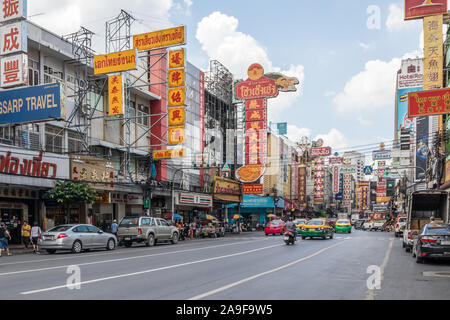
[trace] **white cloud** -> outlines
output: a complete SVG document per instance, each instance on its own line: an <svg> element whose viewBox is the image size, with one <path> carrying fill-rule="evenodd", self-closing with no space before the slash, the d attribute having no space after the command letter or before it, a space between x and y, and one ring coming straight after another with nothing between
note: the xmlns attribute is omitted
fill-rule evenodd
<svg viewBox="0 0 450 320"><path fill-rule="evenodd" d="M369 120L365 120L362 116L359 116L357 119L360 124L364 126L369 126L373 124L373 122Z"/></svg>
<svg viewBox="0 0 450 320"><path fill-rule="evenodd" d="M184 0L185 5L189 8L193 5L193 0Z"/></svg>
<svg viewBox="0 0 450 320"><path fill-rule="evenodd" d="M247 79L247 70L250 65L257 62L263 66L266 72L282 72L289 76L293 76L298 78L300 82L299 91L295 93L281 93L277 99L271 99L269 103L269 118L275 121L280 111L291 107L296 103L298 99L302 94L302 89L305 77L304 67L300 65L291 65L288 70L282 70L274 65L270 59L266 48L253 37L238 30L239 22L237 18L216 11L205 17L198 23L196 37L203 49L211 59L215 59L219 61L230 70L236 78L240 78Z"/></svg>
<svg viewBox="0 0 450 320"><path fill-rule="evenodd" d="M395 4L391 4L389 7L389 13L388 17L386 21L386 26L388 30L392 32L397 31L405 30L420 27L420 22L419 20L407 21L404 20L404 15L403 8Z"/></svg>
<svg viewBox="0 0 450 320"><path fill-rule="evenodd" d="M31 21L59 35L64 35L78 31L82 25L96 34L95 41L95 49L104 50L105 22L119 15L122 9L126 10L138 20L133 25L133 32L147 32L155 30L162 27L167 27L173 25L170 21L170 12L174 5L174 0L129 0L125 3L121 0L98 0L94 1L88 0L28 0L28 12ZM151 13L147 13L149 8L151 8ZM127 9L131 7L133 11Z"/></svg>
<svg viewBox="0 0 450 320"><path fill-rule="evenodd" d="M300 142L301 138L304 137L308 137L308 139L311 135L311 130L306 128L300 128L294 125L288 125L288 132L287 137L293 142Z"/></svg>
<svg viewBox="0 0 450 320"><path fill-rule="evenodd" d="M332 129L331 129L329 133L325 134L321 134L315 137L315 142L319 139L323 139L325 147L326 146L330 146L334 150L342 150L348 148L348 144L347 140L343 134L338 130L334 128Z"/></svg>
<svg viewBox="0 0 450 320"><path fill-rule="evenodd" d="M326 91L324 94L325 97L331 97L336 95L337 93L337 92L333 90L328 90L330 91Z"/></svg>
<svg viewBox="0 0 450 320"><path fill-rule="evenodd" d="M369 50L372 45L373 44L367 44L363 42L360 42L359 44L359 48L360 47L365 51Z"/></svg>

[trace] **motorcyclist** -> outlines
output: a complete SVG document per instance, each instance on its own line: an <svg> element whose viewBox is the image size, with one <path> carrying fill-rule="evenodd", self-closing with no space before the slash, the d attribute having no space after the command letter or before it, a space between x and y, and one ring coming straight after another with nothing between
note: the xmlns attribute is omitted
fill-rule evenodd
<svg viewBox="0 0 450 320"><path fill-rule="evenodd" d="M297 229L295 223L294 223L292 218L290 218L286 225L286 232L290 232L294 234L294 237L296 241L297 239Z"/></svg>

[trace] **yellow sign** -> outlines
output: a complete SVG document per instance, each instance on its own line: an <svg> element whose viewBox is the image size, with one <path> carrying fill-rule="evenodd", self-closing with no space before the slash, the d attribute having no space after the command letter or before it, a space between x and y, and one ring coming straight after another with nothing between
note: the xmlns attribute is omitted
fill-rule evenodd
<svg viewBox="0 0 450 320"><path fill-rule="evenodd" d="M137 70L137 50L131 50L127 51L94 56L94 71L95 75L103 74L112 73L130 70Z"/></svg>
<svg viewBox="0 0 450 320"><path fill-rule="evenodd" d="M157 151L153 152L153 159L156 160L172 159L176 158L180 158L184 157L184 149L180 149L178 150L165 150Z"/></svg>
<svg viewBox="0 0 450 320"><path fill-rule="evenodd" d="M162 30L154 32L143 34L133 36L133 42L134 48L140 51L149 50L185 44L185 26L178 27Z"/></svg>
<svg viewBox="0 0 450 320"><path fill-rule="evenodd" d="M443 55L444 57L443 48L443 15L435 15L435 16L424 17L424 71L423 90L428 90L441 89L443 86Z"/></svg>
<svg viewBox="0 0 450 320"><path fill-rule="evenodd" d="M168 76L168 80L169 88L184 87L185 85L185 69L183 68L178 68L180 69L175 69L169 70Z"/></svg>
<svg viewBox="0 0 450 320"><path fill-rule="evenodd" d="M377 197L377 204L386 203L390 202L391 198L389 197Z"/></svg>
<svg viewBox="0 0 450 320"><path fill-rule="evenodd" d="M178 107L174 108L169 108L168 116L169 118L169 126L181 126L185 124L185 107Z"/></svg>
<svg viewBox="0 0 450 320"><path fill-rule="evenodd" d="M185 135L185 127L179 126L181 127L170 127L168 137L169 135L169 145L176 145L184 143Z"/></svg>
<svg viewBox="0 0 450 320"><path fill-rule="evenodd" d="M71 165L71 179L75 181L79 181L91 183L96 183L93 187L98 190L114 190L114 185L115 179L114 170L111 164L104 160L92 157L82 156L71 156L70 167Z"/></svg>
<svg viewBox="0 0 450 320"><path fill-rule="evenodd" d="M185 100L185 89L186 88L182 87L181 88L169 89L168 94L168 106L171 107L178 107L186 105Z"/></svg>
<svg viewBox="0 0 450 320"><path fill-rule="evenodd" d="M185 49L181 49L177 50L169 51L169 69L171 69L185 67Z"/></svg>
<svg viewBox="0 0 450 320"><path fill-rule="evenodd" d="M117 75L108 77L108 82L109 104L109 115L119 115L123 114L123 80L121 75Z"/></svg>

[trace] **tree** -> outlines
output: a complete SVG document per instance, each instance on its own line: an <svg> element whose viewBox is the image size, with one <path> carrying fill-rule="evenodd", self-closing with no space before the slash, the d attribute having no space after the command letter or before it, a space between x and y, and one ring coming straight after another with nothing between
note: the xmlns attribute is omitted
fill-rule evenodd
<svg viewBox="0 0 450 320"><path fill-rule="evenodd" d="M70 222L70 210L72 205L76 203L91 204L99 198L96 195L96 191L86 183L76 182L69 181L65 182L58 181L55 186L55 188L49 191L44 195L44 199L49 199L56 200L60 204L66 204L66 223L69 224Z"/></svg>

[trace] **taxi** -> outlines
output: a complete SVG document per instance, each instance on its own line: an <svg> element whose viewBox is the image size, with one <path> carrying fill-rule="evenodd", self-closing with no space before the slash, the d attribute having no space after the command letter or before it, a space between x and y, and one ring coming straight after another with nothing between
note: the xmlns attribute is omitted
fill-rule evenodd
<svg viewBox="0 0 450 320"><path fill-rule="evenodd" d="M284 221L280 220L276 220L268 223L265 228L265 235L268 236L270 234L277 235L275 234L282 235L283 235L286 230L286 225Z"/></svg>
<svg viewBox="0 0 450 320"><path fill-rule="evenodd" d="M300 219L295 221L294 222L295 226L296 224L297 231L300 235L301 232L301 230L308 222L308 220L306 219Z"/></svg>
<svg viewBox="0 0 450 320"><path fill-rule="evenodd" d="M326 219L313 219L308 222L305 226L301 228L301 234L303 241L307 238L321 238L325 240L328 238L333 240L334 234L334 229L328 224Z"/></svg>
<svg viewBox="0 0 450 320"><path fill-rule="evenodd" d="M339 220L336 222L335 231L335 232L352 233L352 226L350 220Z"/></svg>

